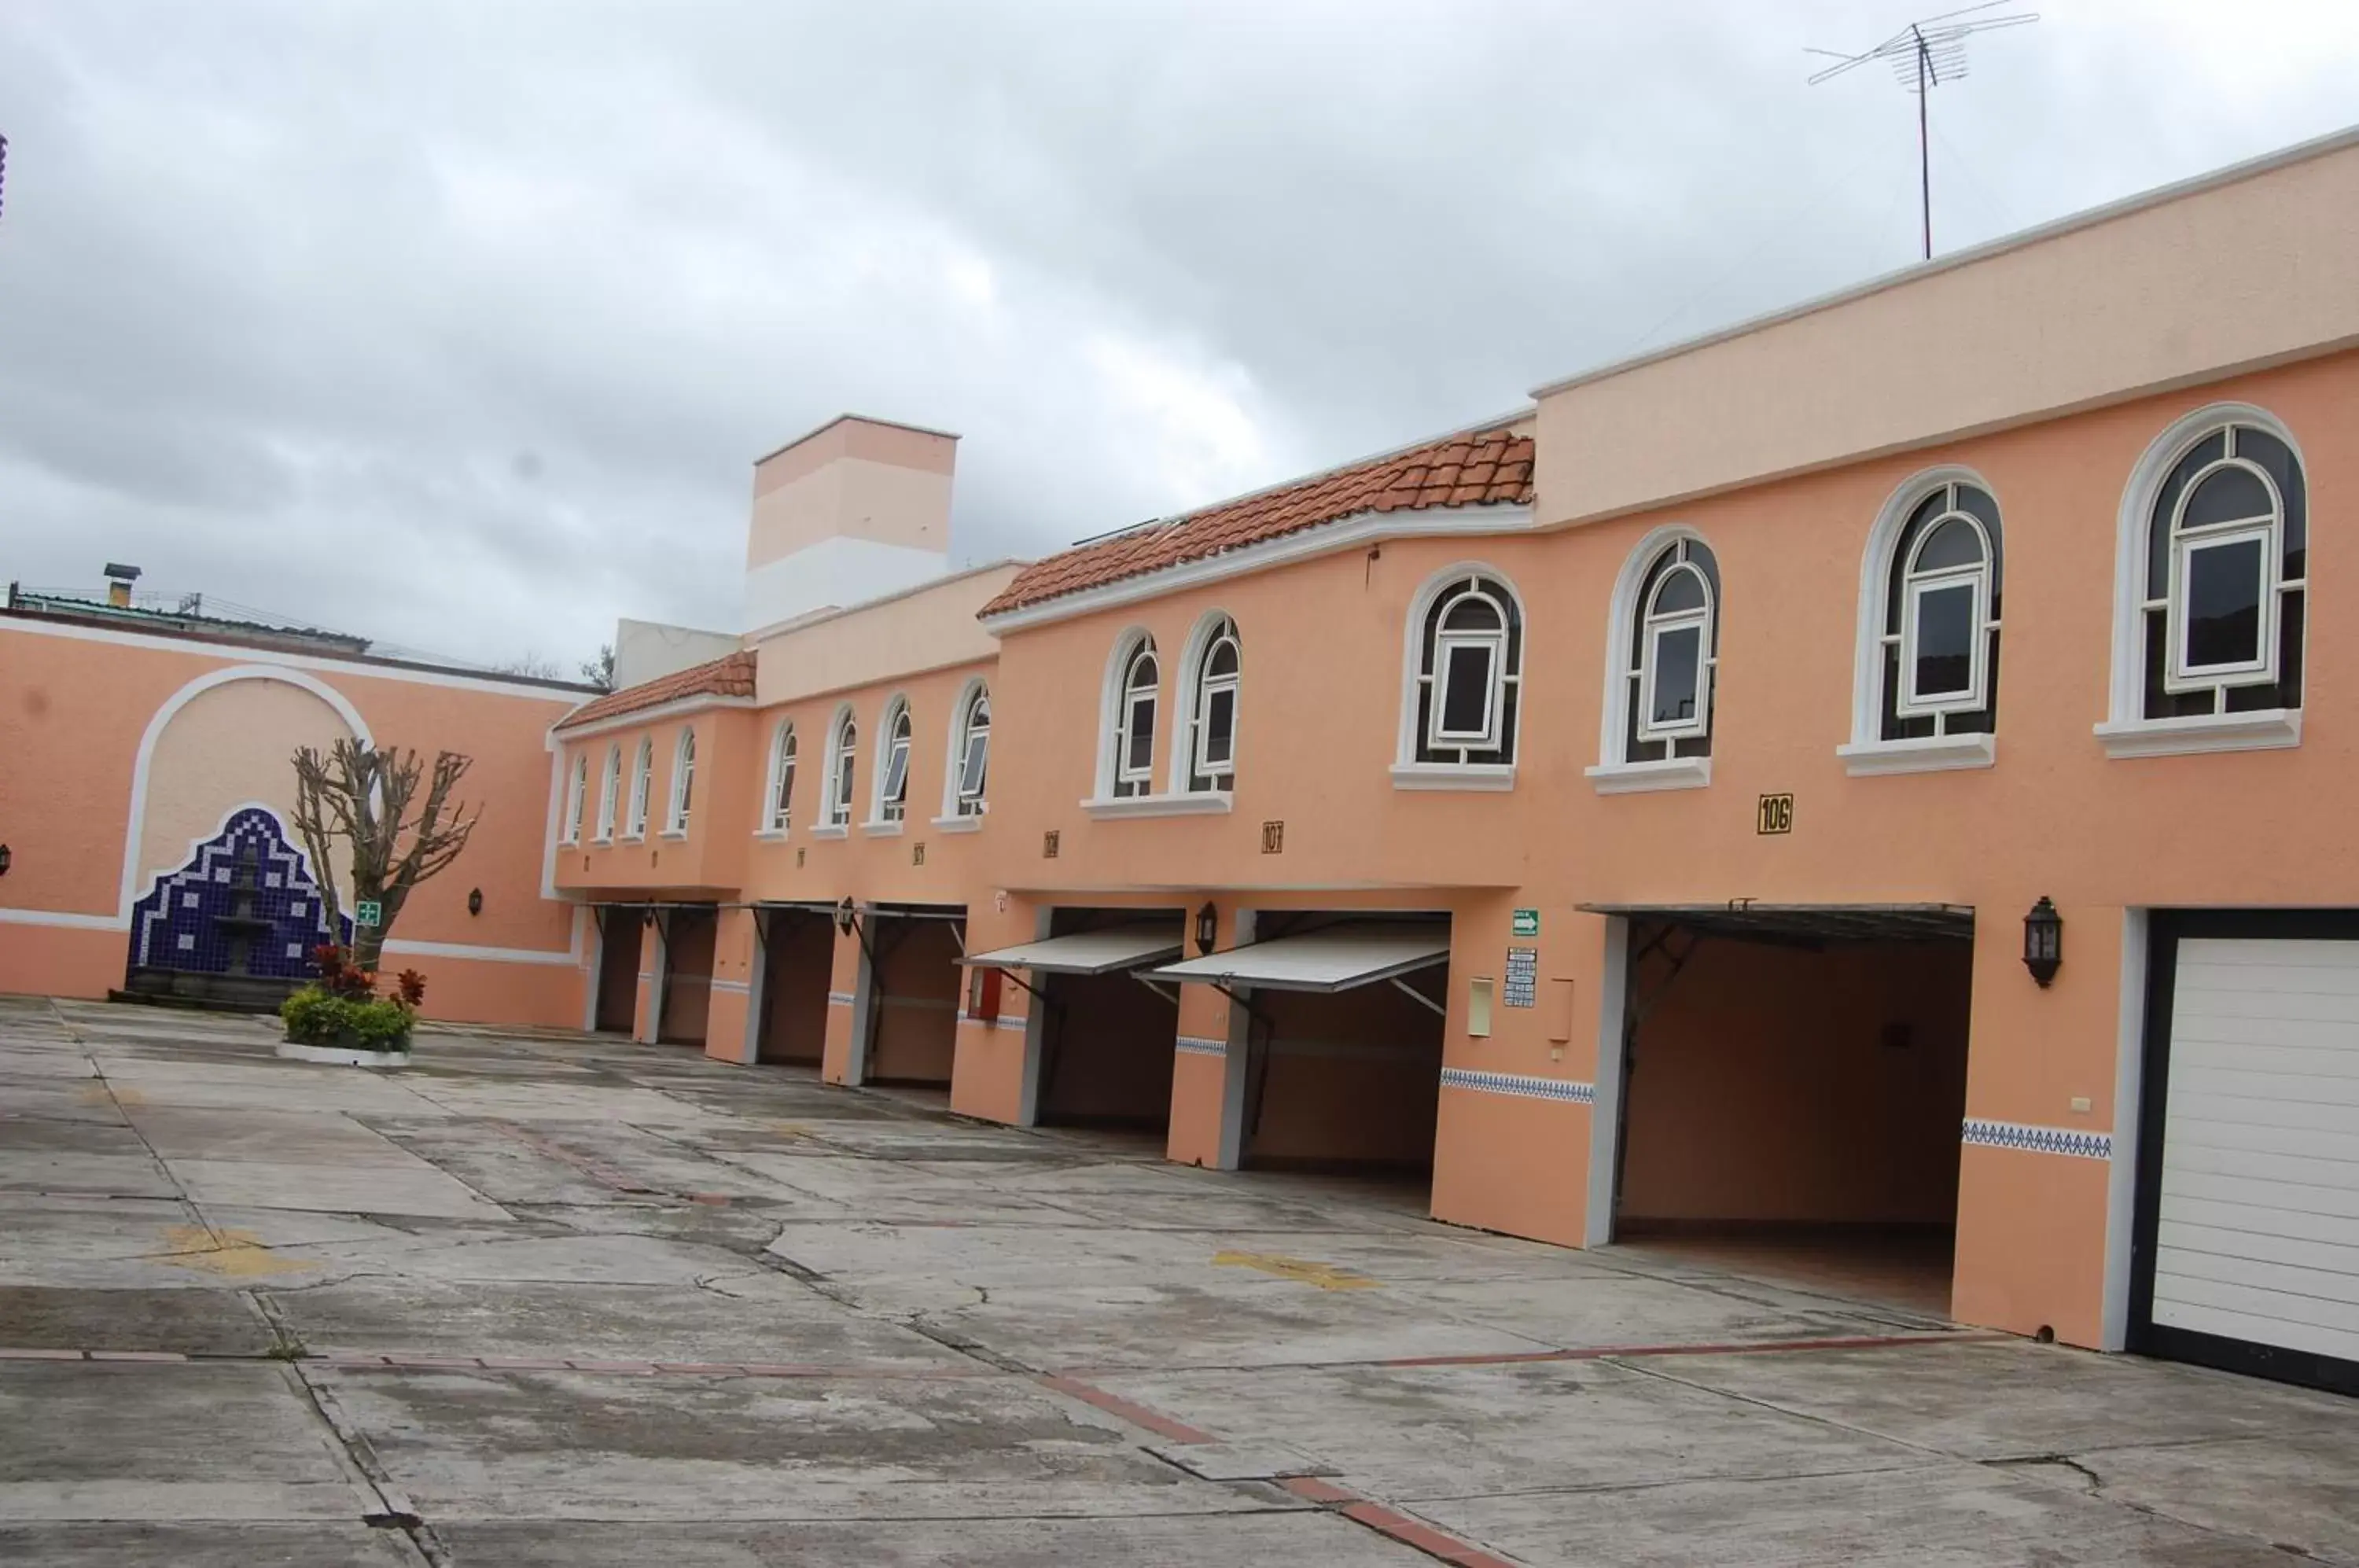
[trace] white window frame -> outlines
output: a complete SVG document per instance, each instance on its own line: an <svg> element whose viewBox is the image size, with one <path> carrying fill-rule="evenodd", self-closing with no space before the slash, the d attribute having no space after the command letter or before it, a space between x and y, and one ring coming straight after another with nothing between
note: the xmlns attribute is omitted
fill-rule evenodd
<svg viewBox="0 0 2359 1568"><path fill-rule="evenodd" d="M564 836L561 842L569 845L579 844L587 801L589 760L587 751L576 752L573 767L569 771L569 779Z"/></svg>
<svg viewBox="0 0 2359 1568"><path fill-rule="evenodd" d="M1408 601L1403 625L1400 699L1396 755L1390 774L1395 789L1403 790L1503 791L1513 789L1525 710L1532 698L1526 674L1529 661L1531 625L1511 577L1495 565L1478 561L1462 561L1427 577ZM1428 686L1442 675L1437 631L1436 665L1431 679L1424 672L1425 625L1438 604L1469 587L1476 578L1494 583L1505 596L1520 630L1522 655L1514 676L1505 674L1505 636L1494 657L1489 720L1495 737L1488 746L1452 740L1439 745L1419 726L1419 702ZM1509 754L1505 761L1429 759L1419 757L1420 749L1504 750ZM1505 688L1511 680L1518 691L1516 735L1505 734ZM1439 724L1440 703L1430 705L1428 729Z"/></svg>
<svg viewBox="0 0 2359 1568"><path fill-rule="evenodd" d="M2282 577L2282 543L2286 503L2273 477L2256 463L2225 455L2200 470L2180 493L2169 524L2167 598L2160 602L2146 601L2143 610L2162 609L2166 617L2164 689L2175 694L2272 682L2277 679L2279 663L2278 604L2289 585ZM2186 639L2192 626L2187 612L2187 567L2195 551L2257 539L2261 546L2258 603L2260 621L2256 659L2216 666L2195 666L2187 661ZM2190 528L2184 522L2187 508L2198 489L2214 474L2228 468L2241 469L2256 476L2270 498L2270 511L2264 517L2234 519Z"/></svg>
<svg viewBox="0 0 2359 1568"><path fill-rule="evenodd" d="M604 844L614 842L617 807L621 803L623 786L623 762L620 743L610 743L602 774L598 823L594 843Z"/></svg>
<svg viewBox="0 0 2359 1568"><path fill-rule="evenodd" d="M1499 748L1506 683L1519 677L1506 674L1509 609L1490 593L1470 584L1463 588L1448 592L1436 633L1433 670L1430 676L1420 673L1420 681L1430 686L1433 693L1427 708L1426 745L1429 748L1486 751ZM1489 660L1482 728L1475 731L1451 731L1443 726L1451 667L1462 650L1484 649ZM1475 599L1492 607L1501 622L1496 629L1454 632L1447 628L1448 618L1460 604Z"/></svg>
<svg viewBox="0 0 2359 1568"><path fill-rule="evenodd" d="M962 693L955 712L952 745L945 771L946 817L978 818L986 812L991 732L990 694L986 683L976 680ZM980 741L983 753L979 776L969 781L976 742Z"/></svg>
<svg viewBox="0 0 2359 1568"><path fill-rule="evenodd" d="M2121 759L2299 746L2303 707L2202 713L2149 719L2146 714L2146 619L2158 603L2147 597L2147 563L2156 505L2169 474L2195 445L2227 425L2254 428L2284 443L2308 483L2315 472L2289 427L2265 408L2223 400L2190 409L2157 435L2134 466L2123 491L2116 520L2114 604L2108 714L2093 732L2109 757ZM2274 661L2280 655L2282 599L2288 591L2310 594L2310 580L2282 577L2283 495L2276 493L2279 535L2267 559L2276 587L2268 608L2272 633L2264 645ZM2166 660L2179 639L2166 603ZM2231 683L2205 679L2193 689L2215 688L2224 694ZM2308 507L2310 532L2317 532L2319 507ZM2305 659L2304 703L2313 681ZM2306 604L2304 637L2316 608ZM2169 666L2164 671L2165 691L2171 690Z"/></svg>
<svg viewBox="0 0 2359 1568"><path fill-rule="evenodd" d="M1855 627L1851 741L1835 748L1849 775L1864 776L1989 768L1995 764L1996 735L1990 732L1938 733L1930 736L1886 739L1883 735L1884 657L1895 639L1886 633L1887 597L1897 564L1898 545L1910 517L1928 497L1951 485L1971 486L1990 496L2004 518L2006 506L1995 488L1978 472L1962 465L1942 463L1910 475L1890 493L1870 530L1862 556ZM1983 691L1988 693L1987 643L1993 623L1985 601L1977 659L1984 662ZM1984 532L1984 571L1990 564L1989 539Z"/></svg>
<svg viewBox="0 0 2359 1568"><path fill-rule="evenodd" d="M667 837L686 837L690 822L696 762L695 731L692 725L682 725L676 743L664 832Z"/></svg>
<svg viewBox="0 0 2359 1568"><path fill-rule="evenodd" d="M1601 795L1707 787L1711 781L1712 756L1670 755L1661 759L1632 760L1628 750L1634 702L1643 702L1651 713L1652 693L1647 672L1652 646L1637 641L1647 617L1647 587L1658 563L1676 550L1688 558L1679 564L1692 565L1692 551L1712 552L1711 543L1694 528L1674 522L1651 529L1628 553L1617 576L1606 616L1605 682L1600 711L1598 761L1583 771ZM1702 723L1682 736L1640 735L1641 741L1690 739L1711 735L1712 702L1717 677L1716 624L1719 606L1710 575L1705 575L1708 616L1704 631L1705 664L1700 706Z"/></svg>
<svg viewBox="0 0 2359 1568"><path fill-rule="evenodd" d="M851 822L858 745L856 716L848 705L840 709L830 727L825 770L822 780L823 795L820 826L841 835Z"/></svg>
<svg viewBox="0 0 2359 1568"><path fill-rule="evenodd" d="M1157 723L1161 711L1162 662L1152 637L1142 631L1127 634L1118 642L1109 672L1109 705L1106 718L1102 796L1146 797L1152 794ZM1142 660L1151 661L1155 680L1147 687L1133 688L1132 678ZM1130 761L1133 740L1144 733L1148 753L1143 765ZM1138 723L1142 705L1146 709L1144 728Z"/></svg>
<svg viewBox="0 0 2359 1568"><path fill-rule="evenodd" d="M1242 640L1234 616L1215 608L1199 618L1183 648L1181 687L1175 702L1175 732L1167 789L1174 795L1225 792L1233 789L1241 719ZM1232 694L1229 758L1223 763L1209 764L1203 751L1209 733L1209 711L1212 697L1223 690ZM1238 671L1233 676L1211 677L1206 671L1217 644L1226 639L1237 652Z"/></svg>
<svg viewBox="0 0 2359 1568"><path fill-rule="evenodd" d="M1898 632L1882 635L1885 646L1897 645L1896 713L1905 718L1978 712L1987 705L1989 636L1998 626L1991 613L1992 540L1979 518L1954 506L1934 517L1912 541L1910 559L1903 564L1901 577L1901 625ZM1962 586L1971 587L1973 635L1970 648L1969 687L1962 692L1920 696L1916 690L1919 604L1925 594ZM1981 550L1979 561L1968 566L1920 569L1916 561L1933 536L1953 519L1963 521L1973 530ZM1930 493L1918 496L1917 506L1930 497Z"/></svg>
<svg viewBox="0 0 2359 1568"><path fill-rule="evenodd" d="M881 715L878 730L880 736L879 765L872 769L872 800L868 822L873 824L897 823L906 819L909 773L913 764L914 720L907 695L897 694L888 701Z"/></svg>
<svg viewBox="0 0 2359 1568"><path fill-rule="evenodd" d="M1643 617L1640 665L1636 671L1640 708L1637 739L1648 743L1700 738L1709 735L1712 683L1717 670L1712 640L1714 604L1711 580L1699 566L1684 560L1672 563L1658 580ZM1694 712L1689 719L1663 724L1654 722L1656 677L1660 665L1659 642L1665 636L1691 628L1698 634L1698 645ZM1664 613L1656 611L1652 604L1674 576L1684 573L1695 578L1704 598L1701 608Z"/></svg>
<svg viewBox="0 0 2359 1568"><path fill-rule="evenodd" d="M625 838L629 842L643 839L646 833L650 802L653 751L651 736L642 736L634 756Z"/></svg>
<svg viewBox="0 0 2359 1568"><path fill-rule="evenodd" d="M799 741L792 718L781 718L774 728L769 752L769 765L765 785L762 825L756 836L782 837L790 832L792 812L792 792L799 764Z"/></svg>

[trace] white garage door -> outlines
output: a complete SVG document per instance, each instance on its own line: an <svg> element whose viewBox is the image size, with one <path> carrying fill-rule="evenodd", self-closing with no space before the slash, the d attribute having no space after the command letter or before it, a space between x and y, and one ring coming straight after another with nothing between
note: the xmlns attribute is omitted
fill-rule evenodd
<svg viewBox="0 0 2359 1568"><path fill-rule="evenodd" d="M2174 995L2151 1318L2154 1324L2359 1362L2359 942L2188 938L2180 942Z"/></svg>

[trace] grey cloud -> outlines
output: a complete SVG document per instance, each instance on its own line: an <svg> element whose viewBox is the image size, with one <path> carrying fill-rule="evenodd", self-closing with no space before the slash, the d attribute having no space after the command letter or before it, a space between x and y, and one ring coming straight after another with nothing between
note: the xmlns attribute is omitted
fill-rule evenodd
<svg viewBox="0 0 2359 1568"><path fill-rule="evenodd" d="M42 583L90 583L103 559L138 558L156 584L200 589L407 644L482 658L586 654L619 613L718 623L731 615L752 458L844 408L962 430L957 554L1021 554L1501 410L1538 381L1904 264L1914 257L1914 146L1908 100L1871 72L1809 89L1803 45L1867 45L1913 13L1890 0L1636 6L1483 4L429 4L379 7L103 1L0 11L0 128L12 141L0 244L0 574ZM2067 2L2038 27L1986 41L1972 78L1934 99L1938 240L1951 248L2335 127L2359 41L2350 7L2252 0L2230 38L2196 5Z"/></svg>

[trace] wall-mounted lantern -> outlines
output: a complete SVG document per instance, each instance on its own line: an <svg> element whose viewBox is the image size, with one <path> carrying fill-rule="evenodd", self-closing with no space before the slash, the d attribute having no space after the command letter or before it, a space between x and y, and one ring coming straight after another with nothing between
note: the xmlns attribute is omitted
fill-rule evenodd
<svg viewBox="0 0 2359 1568"><path fill-rule="evenodd" d="M1200 955L1209 954L1213 951L1217 939L1218 916L1215 905L1208 900L1197 911L1194 921L1194 940Z"/></svg>
<svg viewBox="0 0 2359 1568"><path fill-rule="evenodd" d="M2060 967L2062 919L2049 897L2042 895L2024 918L2023 963L2038 985L2044 988L2049 985Z"/></svg>
<svg viewBox="0 0 2359 1568"><path fill-rule="evenodd" d="M467 909L471 916L480 916L484 903L484 896L480 887L471 889L467 898Z"/></svg>
<svg viewBox="0 0 2359 1568"><path fill-rule="evenodd" d="M0 876L5 876L12 864L13 856L9 846L5 844L0 844Z"/></svg>
<svg viewBox="0 0 2359 1568"><path fill-rule="evenodd" d="M853 898L847 896L841 900L835 911L835 922L840 932L847 936L852 934L855 926L856 907Z"/></svg>

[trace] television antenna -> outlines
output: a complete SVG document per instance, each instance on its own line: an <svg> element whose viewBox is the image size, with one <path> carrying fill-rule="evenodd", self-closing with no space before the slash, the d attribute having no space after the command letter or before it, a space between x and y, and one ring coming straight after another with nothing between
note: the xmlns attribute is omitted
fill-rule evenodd
<svg viewBox="0 0 2359 1568"><path fill-rule="evenodd" d="M1934 87L1962 79L1967 72L1966 40L1975 34L2034 23L2039 19L2036 11L1989 15L2011 0L1985 0L1980 4L1912 22L1887 40L1863 53L1845 54L1831 50L1806 48L1806 53L1827 56L1837 61L1808 77L1807 84L1815 85L1875 61L1887 62L1900 86L1918 96L1920 164L1920 193L1924 258L1933 256L1930 215L1928 97Z"/></svg>

